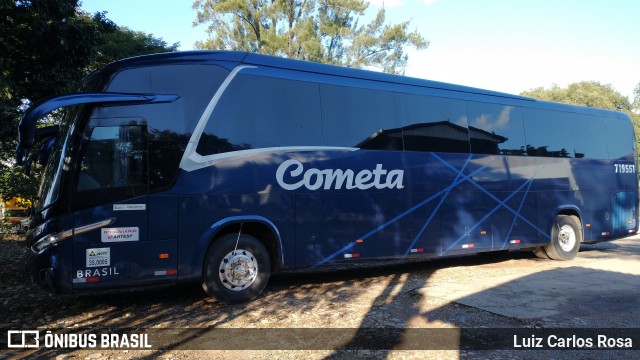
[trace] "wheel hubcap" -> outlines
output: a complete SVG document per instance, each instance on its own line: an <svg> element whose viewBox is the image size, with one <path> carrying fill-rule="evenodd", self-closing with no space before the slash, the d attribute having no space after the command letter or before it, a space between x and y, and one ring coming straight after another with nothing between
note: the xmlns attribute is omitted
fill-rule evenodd
<svg viewBox="0 0 640 360"><path fill-rule="evenodd" d="M239 249L228 253L225 257L224 257L219 266L219 276L222 283L226 288L235 291L240 291L245 289L251 285L255 280L258 273L258 264L256 259L250 251Z"/></svg>
<svg viewBox="0 0 640 360"><path fill-rule="evenodd" d="M560 229L558 235L558 242L562 250L566 252L570 252L575 246L576 242L576 235L572 227L568 225L563 225Z"/></svg>

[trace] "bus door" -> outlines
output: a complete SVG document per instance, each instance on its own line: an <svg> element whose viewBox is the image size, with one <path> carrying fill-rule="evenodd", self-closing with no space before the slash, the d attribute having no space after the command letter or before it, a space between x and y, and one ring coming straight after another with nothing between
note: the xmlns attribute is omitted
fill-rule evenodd
<svg viewBox="0 0 640 360"><path fill-rule="evenodd" d="M613 235L622 235L631 233L633 229L636 229L636 203L637 201L635 192L616 192L613 197L613 212L612 216L613 226Z"/></svg>
<svg viewBox="0 0 640 360"><path fill-rule="evenodd" d="M177 223L171 202L148 194L147 133L145 122L141 119L120 119L92 119L86 130L75 175L74 190L72 194L72 206L75 210L74 215L73 282L74 288L100 287L111 284L116 285L133 284L177 279L177 257L175 233L165 225ZM162 235L155 228L167 231Z"/></svg>

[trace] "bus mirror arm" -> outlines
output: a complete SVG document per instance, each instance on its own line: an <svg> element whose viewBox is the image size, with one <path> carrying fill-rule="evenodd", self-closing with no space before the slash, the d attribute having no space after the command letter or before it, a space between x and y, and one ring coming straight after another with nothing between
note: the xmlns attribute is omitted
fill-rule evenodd
<svg viewBox="0 0 640 360"><path fill-rule="evenodd" d="M85 104L95 104L117 106L124 105L164 103L169 103L178 99L179 95L165 94L140 94L118 93L74 93L70 94L46 98L30 106L25 113L20 121L18 128L19 132L19 139L16 151L16 165L24 165L34 141L36 130L37 121L44 116L57 109L62 107Z"/></svg>
<svg viewBox="0 0 640 360"><path fill-rule="evenodd" d="M37 154L33 154L33 155L27 157L26 161L24 163L24 172L27 176L31 176L32 174L32 166Z"/></svg>

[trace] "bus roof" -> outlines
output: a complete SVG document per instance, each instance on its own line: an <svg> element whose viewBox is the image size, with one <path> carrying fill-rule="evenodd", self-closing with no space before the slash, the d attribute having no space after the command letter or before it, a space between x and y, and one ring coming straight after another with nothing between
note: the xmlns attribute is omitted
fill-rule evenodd
<svg viewBox="0 0 640 360"><path fill-rule="evenodd" d="M468 93L481 94L523 100L531 100L533 99L515 95L476 88L416 78L373 71L357 69L340 66L284 58L240 51L188 51L184 52L175 52L144 55L120 60L110 64L106 67L126 67L150 65L157 65L165 63L204 63L218 61L227 61L276 68L293 70L312 73L329 75L397 84L408 85Z"/></svg>
<svg viewBox="0 0 640 360"><path fill-rule="evenodd" d="M515 105L519 103L522 105L544 109L583 113L628 119L627 115L622 112L575 105L558 103L539 100L528 97L460 85L380 72L350 68L346 67L291 59L239 51L231 51L218 50L214 51L191 51L162 53L138 56L117 61L107 65L103 69L91 75L87 79L93 78L102 73L110 73L115 72L123 68L182 63L200 63L204 64L224 61L304 72L328 75L393 84L426 88L470 95L486 96L492 98L499 98L501 102Z"/></svg>

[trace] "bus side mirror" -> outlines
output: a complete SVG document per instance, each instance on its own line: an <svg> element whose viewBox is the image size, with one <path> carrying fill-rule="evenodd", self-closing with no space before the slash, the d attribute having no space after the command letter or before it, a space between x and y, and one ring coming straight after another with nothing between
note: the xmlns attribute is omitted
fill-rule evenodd
<svg viewBox="0 0 640 360"><path fill-rule="evenodd" d="M16 149L16 160L15 164L16 166L20 166L24 165L25 159L27 152L27 151L18 145L18 146Z"/></svg>
<svg viewBox="0 0 640 360"><path fill-rule="evenodd" d="M47 162L49 158L53 145L55 138L52 137L52 138L44 143L41 147L38 152L38 163L43 166L46 165Z"/></svg>
<svg viewBox="0 0 640 360"><path fill-rule="evenodd" d="M32 165L34 160L37 155L38 154L34 154L27 158L27 159L24 163L24 171L26 175L31 176L32 174Z"/></svg>

